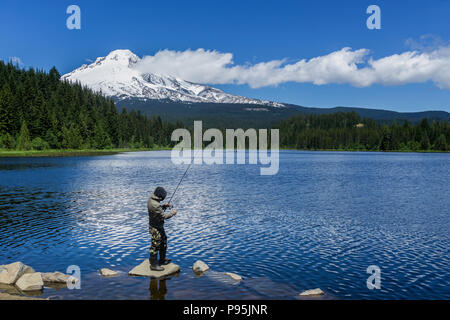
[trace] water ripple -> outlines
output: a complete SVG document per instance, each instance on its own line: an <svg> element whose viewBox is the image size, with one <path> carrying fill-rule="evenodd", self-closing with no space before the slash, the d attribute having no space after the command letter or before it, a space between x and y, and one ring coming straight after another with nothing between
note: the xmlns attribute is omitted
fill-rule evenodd
<svg viewBox="0 0 450 320"><path fill-rule="evenodd" d="M317 152L281 152L280 173L272 177L260 176L257 166L216 166L194 165L173 200L180 214L167 222L166 231L169 237L169 254L182 268L181 274L166 281L154 283L148 279L127 277L128 270L147 257L150 244L146 203L150 191L161 184L171 192L177 184L186 167L171 164L169 152L146 152L97 157L0 159L0 265L19 260L31 265L38 271L65 271L68 265L79 265L83 273L83 290L45 289L43 296L70 299L94 298L99 299L203 299L207 298L278 299L295 299L300 291L320 287L327 292L327 297L349 299L450 299L448 278L449 262L450 191L448 187L450 163L447 154L405 154ZM242 275L245 279L238 285L232 285L221 278L220 272L197 278L190 271L193 262L200 258L218 272L229 271ZM367 267L374 264L381 268L382 290L370 290L366 288ZM98 276L97 270L106 266L120 270L119 277L106 280Z"/></svg>

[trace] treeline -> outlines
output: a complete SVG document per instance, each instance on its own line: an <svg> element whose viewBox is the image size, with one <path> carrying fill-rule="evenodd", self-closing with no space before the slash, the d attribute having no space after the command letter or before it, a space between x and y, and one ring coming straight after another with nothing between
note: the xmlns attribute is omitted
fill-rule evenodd
<svg viewBox="0 0 450 320"><path fill-rule="evenodd" d="M6 64L0 61L0 149L30 150L61 149L96 149L169 147L175 145L170 140L172 131L183 126L182 122L174 124L162 121L160 117L149 118L138 111L118 111L113 100L77 84L60 81L60 75L54 67L48 72L31 69L24 70L10 63ZM296 116L278 123L275 127L280 129L280 143L282 147L289 148L313 150L353 150L408 151L450 151L450 126L448 121L430 121L423 119L418 125L405 122L383 125L367 118L361 118L356 112L320 115L310 114Z"/></svg>
<svg viewBox="0 0 450 320"><path fill-rule="evenodd" d="M400 123L395 122L391 125L382 125L370 119L362 118L356 112L320 115L308 114L295 116L276 125L280 130L280 146L287 148L314 150L350 150L373 151L450 151L450 124L446 121L434 121L430 123L427 119L423 119L419 124L414 125L406 121Z"/></svg>
<svg viewBox="0 0 450 320"><path fill-rule="evenodd" d="M160 117L149 118L136 111L127 112L124 108L120 113L116 107L114 101L77 84L60 81L60 75L54 67L48 72L31 69L25 70L19 68L11 63L6 64L0 61L0 148L21 150L70 149L148 148L156 146L172 146L170 139L173 130L178 127L182 127L182 123L172 124L162 121Z"/></svg>

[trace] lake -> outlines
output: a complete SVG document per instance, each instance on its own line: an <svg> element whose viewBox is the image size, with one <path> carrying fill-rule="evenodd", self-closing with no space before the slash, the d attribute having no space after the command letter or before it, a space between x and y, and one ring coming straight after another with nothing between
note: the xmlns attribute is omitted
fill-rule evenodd
<svg viewBox="0 0 450 320"><path fill-rule="evenodd" d="M59 299L295 299L301 291L321 287L329 299L449 299L450 155L437 153L382 153L281 151L279 173L274 176L261 176L257 165L192 165L172 202L180 213L165 224L168 237L168 256L181 266L180 274L164 281L128 276L127 272L147 257L150 244L146 200L156 186L164 186L171 195L187 166L171 164L169 151L154 151L91 157L31 158L0 158L0 264L22 261L40 272L65 271L69 265L78 265L81 270L81 289L45 288L40 296ZM377 265L381 271L381 288L369 290L367 286L367 267ZM191 271L192 264L199 259L207 263L213 270L197 278ZM226 281L219 274L224 271L233 272L245 277L239 284ZM102 278L97 271L104 266L119 271L120 275L114 278ZM2 286L0 290L14 292L13 288Z"/></svg>

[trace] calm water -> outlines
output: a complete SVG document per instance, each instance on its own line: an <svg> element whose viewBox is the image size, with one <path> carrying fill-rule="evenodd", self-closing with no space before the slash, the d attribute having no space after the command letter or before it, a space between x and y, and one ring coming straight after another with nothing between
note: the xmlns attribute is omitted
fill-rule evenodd
<svg viewBox="0 0 450 320"><path fill-rule="evenodd" d="M181 274L165 281L151 281L147 278L126 276L128 271L148 256L149 242L146 202L150 191L160 184L170 192L174 189L186 167L172 165L169 152L147 152L93 157L0 159L0 264L22 261L40 271L65 271L69 265L79 265L82 273L81 290L46 288L41 296L59 299L148 299L257 298L294 299L303 290L319 287L327 292L327 297L343 299L449 299L450 154L303 152L288 152L280 154L280 170L277 176L260 176L258 165L196 165L191 168L173 201L180 213L165 225L169 240L168 254L181 268ZM240 284L232 284L215 272L199 277L192 275L191 266L196 259L204 260L214 271L236 272L245 278ZM381 269L381 290L369 290L366 285L368 265L378 265ZM96 272L104 266L120 271L120 277L104 279Z"/></svg>

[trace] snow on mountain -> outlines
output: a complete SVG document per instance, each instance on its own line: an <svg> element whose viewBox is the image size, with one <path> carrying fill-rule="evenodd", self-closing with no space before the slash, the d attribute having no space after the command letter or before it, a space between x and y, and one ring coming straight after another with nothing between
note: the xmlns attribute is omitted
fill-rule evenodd
<svg viewBox="0 0 450 320"><path fill-rule="evenodd" d="M62 76L61 80L66 80L72 82L79 82L95 91L101 92L106 95L121 100L129 98L136 98L145 100L150 99L168 99L177 102L185 102L189 103L196 102L221 103L244 104L253 104L270 106L275 107L284 107L284 104L263 100L254 99L228 94L216 88L204 85L194 83L170 76L153 73L142 73L133 67L141 60L140 58L129 50L114 50L105 57L99 57L91 64L87 65L85 64L71 72Z"/></svg>

